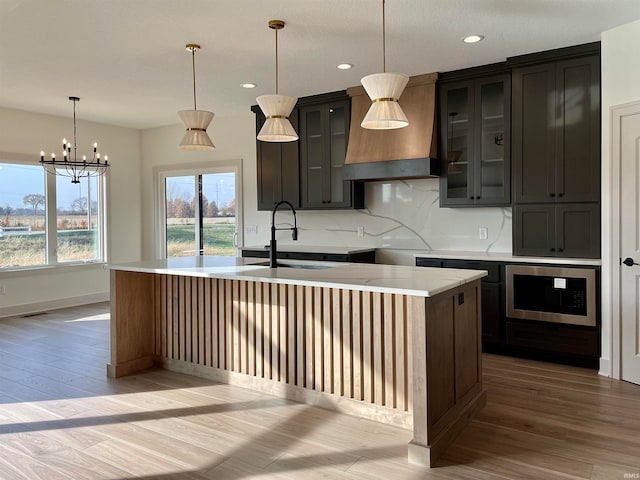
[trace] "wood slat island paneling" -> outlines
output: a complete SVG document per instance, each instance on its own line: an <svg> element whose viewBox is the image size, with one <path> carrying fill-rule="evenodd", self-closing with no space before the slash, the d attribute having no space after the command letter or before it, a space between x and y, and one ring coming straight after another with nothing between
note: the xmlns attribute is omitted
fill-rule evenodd
<svg viewBox="0 0 640 480"><path fill-rule="evenodd" d="M429 466L486 400L481 378L480 333L480 282L476 279L432 296L426 296L333 287L322 284L317 286L206 276L149 273L114 269L112 275L112 327L111 360L107 373L117 378L154 365L245 387L411 429L415 435L409 447L409 461Z"/></svg>

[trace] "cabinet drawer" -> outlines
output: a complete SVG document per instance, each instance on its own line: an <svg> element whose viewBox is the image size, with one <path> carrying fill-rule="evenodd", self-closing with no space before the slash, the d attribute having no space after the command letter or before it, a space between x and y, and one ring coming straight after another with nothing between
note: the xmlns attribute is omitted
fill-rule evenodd
<svg viewBox="0 0 640 480"><path fill-rule="evenodd" d="M598 336L595 328L590 329L547 323L532 323L507 320L506 325L506 341L508 346L521 347L529 349L541 350L570 355L599 356L599 345Z"/></svg>
<svg viewBox="0 0 640 480"><path fill-rule="evenodd" d="M495 262L467 260L443 260L443 268L471 269L469 270L485 270L489 273L487 277L482 278L482 282L499 283L501 278L500 271L500 264Z"/></svg>

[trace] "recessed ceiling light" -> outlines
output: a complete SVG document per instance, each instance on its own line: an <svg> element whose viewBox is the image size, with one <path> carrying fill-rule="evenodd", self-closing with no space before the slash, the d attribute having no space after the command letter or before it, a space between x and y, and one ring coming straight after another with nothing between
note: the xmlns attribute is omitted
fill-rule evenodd
<svg viewBox="0 0 640 480"><path fill-rule="evenodd" d="M347 70L353 68L354 65L349 63L341 63L337 65L337 68L341 70Z"/></svg>
<svg viewBox="0 0 640 480"><path fill-rule="evenodd" d="M254 83L244 83L240 85L242 86L241 87L248 89L252 89L256 87L258 85Z"/></svg>
<svg viewBox="0 0 640 480"><path fill-rule="evenodd" d="M483 35L474 34L466 37L461 40L465 43L475 43L479 42L484 39Z"/></svg>

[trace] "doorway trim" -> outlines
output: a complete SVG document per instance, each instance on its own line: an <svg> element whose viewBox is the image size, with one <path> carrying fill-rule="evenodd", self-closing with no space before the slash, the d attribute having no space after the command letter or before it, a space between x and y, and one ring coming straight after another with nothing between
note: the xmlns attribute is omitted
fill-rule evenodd
<svg viewBox="0 0 640 480"><path fill-rule="evenodd" d="M609 257L607 262L603 261L603 276L608 280L609 288L608 296L610 300L608 310L608 319L610 330L610 365L606 370L601 360L600 374L605 374L607 369L612 377L617 379L621 379L622 347L622 339L621 335L622 325L621 311L622 297L620 277L621 273L620 259L621 255L621 224L620 220L621 210L621 164L622 160L621 149L621 125L623 117L640 114L640 101L636 101L611 107L610 112L610 181L608 186L610 202L609 214L610 222L609 237ZM602 296L603 302L603 311L606 306L606 296Z"/></svg>
<svg viewBox="0 0 640 480"><path fill-rule="evenodd" d="M163 197L164 189L161 185L162 176L167 174L176 175L184 174L191 175L195 172L206 173L217 173L227 171L234 171L235 175L236 203L236 257L244 244L243 234L244 230L243 221L243 180L242 159L210 162L184 163L164 165L153 167L153 180L154 216L153 229L154 239L153 243L154 249L154 258L165 258L165 241L163 237L162 227L164 220L166 206Z"/></svg>

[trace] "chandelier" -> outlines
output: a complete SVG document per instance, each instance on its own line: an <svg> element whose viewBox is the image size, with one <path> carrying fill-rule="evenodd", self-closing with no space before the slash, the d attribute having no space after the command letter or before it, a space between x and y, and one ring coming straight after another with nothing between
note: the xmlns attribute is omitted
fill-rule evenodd
<svg viewBox="0 0 640 480"><path fill-rule="evenodd" d="M77 157L77 136L76 113L76 104L81 98L72 96L68 98L73 102L73 143L68 142L63 138L63 158L57 160L54 152L50 159L46 159L44 151L40 153L40 162L47 172L47 173L71 178L71 184L79 184L81 178L86 178L100 176L104 174L109 166L108 158L105 154L104 161L101 161L101 155L97 150L98 143L93 143L93 154L91 160L87 160L87 156L83 155L80 161Z"/></svg>

